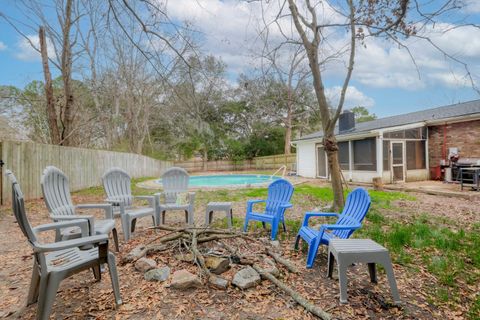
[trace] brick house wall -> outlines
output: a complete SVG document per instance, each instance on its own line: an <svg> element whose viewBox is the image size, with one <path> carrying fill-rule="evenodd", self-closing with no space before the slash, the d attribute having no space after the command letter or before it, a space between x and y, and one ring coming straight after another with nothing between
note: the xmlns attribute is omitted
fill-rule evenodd
<svg viewBox="0 0 480 320"><path fill-rule="evenodd" d="M469 121L447 124L446 127L446 155L448 158L448 149L451 147L458 147L460 158L480 158L480 120L472 120L474 121ZM442 158L442 152L444 136L444 125L428 127L428 136L429 166L431 167L438 166Z"/></svg>

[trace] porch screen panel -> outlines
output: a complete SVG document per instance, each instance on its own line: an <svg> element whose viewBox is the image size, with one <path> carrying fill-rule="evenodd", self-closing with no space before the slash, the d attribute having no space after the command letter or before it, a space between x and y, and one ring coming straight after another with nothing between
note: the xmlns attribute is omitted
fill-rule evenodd
<svg viewBox="0 0 480 320"><path fill-rule="evenodd" d="M317 147L317 176L322 177L326 177L327 175L327 171L326 167L327 163L326 155L323 147Z"/></svg>
<svg viewBox="0 0 480 320"><path fill-rule="evenodd" d="M376 171L376 138L368 138L366 139L353 141L353 156L354 170L367 171Z"/></svg>
<svg viewBox="0 0 480 320"><path fill-rule="evenodd" d="M390 171L390 141L386 140L384 140L383 143L383 171Z"/></svg>
<svg viewBox="0 0 480 320"><path fill-rule="evenodd" d="M421 169L425 169L426 167L425 141L426 140L420 141L407 141L406 149L407 165L407 170Z"/></svg>
<svg viewBox="0 0 480 320"><path fill-rule="evenodd" d="M339 158L340 168L343 170L349 170L349 142L339 142L338 145L339 149L338 156L339 154Z"/></svg>

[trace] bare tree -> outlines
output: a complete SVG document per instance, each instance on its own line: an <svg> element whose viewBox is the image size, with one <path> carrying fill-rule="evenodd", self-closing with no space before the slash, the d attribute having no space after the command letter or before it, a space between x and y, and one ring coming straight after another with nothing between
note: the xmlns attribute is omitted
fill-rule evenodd
<svg viewBox="0 0 480 320"><path fill-rule="evenodd" d="M221 61L216 59L212 56L207 56L199 59L197 56L191 56L188 60L188 65L180 65L175 75L175 90L170 93L166 103L168 107L168 113L180 117L182 121L172 120L177 126L179 142L189 139L195 147L195 151L201 152L203 163L203 169L206 170L206 163L208 159L208 154L216 138L215 127L223 120L218 112L220 105L223 101L223 95L227 86L225 80L224 76L225 65Z"/></svg>
<svg viewBox="0 0 480 320"><path fill-rule="evenodd" d="M72 84L72 67L74 56L80 55L80 52L74 52L76 45L76 35L78 31L74 26L81 17L81 14L75 4L72 0L54 0L52 6L46 7L34 0L23 0L16 3L26 19L31 24L23 23L16 23L16 20L9 17L2 13L0 14L25 40L29 42L33 49L39 52L42 56L46 82L51 78L47 61L53 64L61 73L63 85L63 101L59 102L52 108L51 91L48 84L46 86L46 103L49 114L48 118L51 138L52 143L64 145L74 145L76 128L75 119L76 115L74 91ZM33 30L41 28L39 44L43 44L43 50L32 39L28 37L26 33L20 29L18 25L22 25L25 28ZM44 13L46 9L53 9L58 20L54 21ZM49 56L47 50L47 43L51 44L54 52L52 56ZM56 118L57 121L53 121L53 110L57 111Z"/></svg>
<svg viewBox="0 0 480 320"><path fill-rule="evenodd" d="M46 37L44 28L40 26L39 31L39 43L41 51L42 62L43 70L45 81L45 85L46 111L48 124L50 132L51 140L51 144L60 144L61 140L57 120L57 114L55 105L53 89L51 73L50 72L48 54Z"/></svg>
<svg viewBox="0 0 480 320"><path fill-rule="evenodd" d="M342 87L339 103L336 112L332 115L327 100L320 67L319 51L321 43L322 28L320 27L317 16L316 7L311 4L310 0L306 0L306 6L310 16L310 20L300 13L294 0L288 0L289 8L296 28L299 34L306 51L312 73L315 92L322 119L323 135L323 144L327 154L334 196L334 207L343 207L344 203L343 189L341 179L341 171L338 159L338 147L334 133L335 125L342 109L346 91L353 71L354 60L355 56L356 35L355 24L355 9L352 0L347 0L349 9L350 47L350 54L344 83Z"/></svg>
<svg viewBox="0 0 480 320"><path fill-rule="evenodd" d="M434 6L424 5L415 0L375 0L371 1L355 0L332 1L298 0L281 0L267 3L276 5L273 21L267 21L265 25L274 24L285 39L284 43L300 43L303 47L308 59L319 112L321 116L323 132L323 145L328 157L328 162L334 196L334 207L342 207L344 203L343 190L341 182L341 173L338 161L338 147L334 132L336 124L343 107L347 90L353 73L356 53L356 46L360 43L365 45L365 39L369 37L382 37L391 41L407 51L415 64L414 56L404 40L413 37L423 40L437 50L448 59L465 68L465 74L475 89L475 82L468 69L468 65L436 44L429 36L418 32L419 29L425 29L427 25L435 24L435 19L445 14L450 14L461 7L462 3L455 0L443 0ZM330 106L325 95L324 74L327 62L332 60L341 61L345 67L338 105ZM344 41L344 46L332 53L332 47L329 38L332 34L341 35L333 41L340 42ZM289 23L281 24L286 20L293 23L296 36L292 35L288 29ZM462 21L464 27L473 25ZM407 12L411 21L407 21Z"/></svg>
<svg viewBox="0 0 480 320"><path fill-rule="evenodd" d="M263 45L260 56L261 62L262 76L270 77L281 83L280 93L279 91L277 105L285 104L285 108L282 121L285 128L285 136L284 153L290 155L292 134L295 117L301 117L305 112L305 107L302 95L307 93L302 91L311 80L306 53L302 45L298 41L282 41L284 39L273 31L277 28L276 24L270 24L262 11L262 18L258 29L258 33Z"/></svg>
<svg viewBox="0 0 480 320"><path fill-rule="evenodd" d="M302 117L309 107L307 102L309 93L304 89L309 85L310 75L306 61L306 56L302 47L298 45L280 46L272 50L267 50L268 44L267 45L262 58L266 63L263 67L263 74L268 77L270 76L281 84L276 101L277 105L285 104L285 109L282 115L282 122L285 128L285 134L284 153L290 155L292 134L296 120ZM269 39L265 39L267 43Z"/></svg>

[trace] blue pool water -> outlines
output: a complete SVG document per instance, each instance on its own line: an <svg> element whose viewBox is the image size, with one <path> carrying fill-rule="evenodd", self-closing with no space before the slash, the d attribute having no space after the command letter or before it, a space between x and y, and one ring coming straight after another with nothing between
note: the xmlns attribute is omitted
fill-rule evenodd
<svg viewBox="0 0 480 320"><path fill-rule="evenodd" d="M279 179L279 177L273 177L266 175L240 174L233 174L231 175L217 175L195 176L190 176L189 183L189 187L210 187L233 186L241 186L252 185L267 184L275 180ZM161 185L161 180L156 181Z"/></svg>

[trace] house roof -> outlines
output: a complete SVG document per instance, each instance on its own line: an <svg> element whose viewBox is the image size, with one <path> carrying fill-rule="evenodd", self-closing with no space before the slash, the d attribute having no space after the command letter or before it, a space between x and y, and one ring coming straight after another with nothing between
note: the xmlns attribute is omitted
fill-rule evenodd
<svg viewBox="0 0 480 320"><path fill-rule="evenodd" d="M354 129L339 134L338 129L338 123L335 129L336 136L339 137L346 135L351 135L362 134L374 130L411 124L415 123L433 121L437 120L448 119L476 114L480 114L480 99L472 101L445 106L398 115L377 119L371 121L356 123ZM314 139L323 137L323 131L319 131L308 135L306 135L294 140L293 142Z"/></svg>

